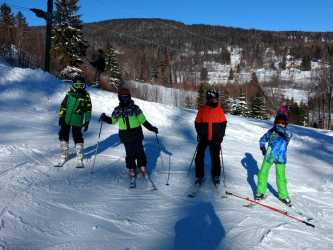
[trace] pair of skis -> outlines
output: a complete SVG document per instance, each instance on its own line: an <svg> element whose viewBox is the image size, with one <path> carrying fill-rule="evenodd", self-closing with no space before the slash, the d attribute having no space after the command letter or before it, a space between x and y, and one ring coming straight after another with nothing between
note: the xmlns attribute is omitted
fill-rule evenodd
<svg viewBox="0 0 333 250"><path fill-rule="evenodd" d="M144 175L144 181L150 184L153 191L157 190L157 186L155 184L152 180L150 176L147 173L145 177ZM131 177L130 180L129 188L131 189L135 189L136 187L136 179L135 177Z"/></svg>
<svg viewBox="0 0 333 250"><path fill-rule="evenodd" d="M314 228L316 226L308 221L310 221L314 219L310 217L305 215L304 213L291 205L285 210L280 209L260 202L255 200L253 200L248 197L243 196L227 191L226 190L226 195L233 196L240 199L246 200L247 201L251 203L247 205L244 206L248 207L252 207L256 205L269 209L273 211L281 214L289 218L297 221L302 223L306 225ZM295 213L304 218L305 219L301 219L294 216L290 214L287 210L292 209Z"/></svg>
<svg viewBox="0 0 333 250"><path fill-rule="evenodd" d="M59 168L63 167L68 161L67 159L66 161L62 163L58 163L55 165L54 166L54 167ZM78 164L77 163L76 168L84 168L85 167L83 162L82 162Z"/></svg>
<svg viewBox="0 0 333 250"><path fill-rule="evenodd" d="M283 203L286 207L286 211L263 203L259 201L253 200L248 197L243 196L227 191L225 191L225 195L222 195L221 198L226 198L227 196L226 195L233 196L237 198L242 199L249 202L249 203L250 204L244 205L244 207L248 207L250 208L255 206L258 205L265 208L283 215L291 219L295 220L304 224L311 227L315 228L315 225L309 222L313 220L313 218L304 214L303 212L296 208L292 205L289 206ZM193 190L187 196L193 198L197 196L200 191L202 184L201 185L197 184L198 185L195 185ZM298 218L292 215L287 211L290 209L302 218ZM215 186L215 190L219 195L220 193L219 185L213 185Z"/></svg>

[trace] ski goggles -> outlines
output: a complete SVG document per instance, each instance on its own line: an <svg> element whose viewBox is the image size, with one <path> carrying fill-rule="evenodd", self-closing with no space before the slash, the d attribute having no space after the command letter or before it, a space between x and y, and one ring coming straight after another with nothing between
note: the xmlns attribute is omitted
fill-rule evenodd
<svg viewBox="0 0 333 250"><path fill-rule="evenodd" d="M125 103L129 102L131 100L131 96L127 95L122 95L118 96L120 102Z"/></svg>
<svg viewBox="0 0 333 250"><path fill-rule="evenodd" d="M78 82L74 82L76 83L73 83L73 88L78 89L85 89L86 85L85 87L85 83Z"/></svg>
<svg viewBox="0 0 333 250"><path fill-rule="evenodd" d="M209 90L208 92L207 90L207 99L217 99L218 97L218 93L214 91Z"/></svg>

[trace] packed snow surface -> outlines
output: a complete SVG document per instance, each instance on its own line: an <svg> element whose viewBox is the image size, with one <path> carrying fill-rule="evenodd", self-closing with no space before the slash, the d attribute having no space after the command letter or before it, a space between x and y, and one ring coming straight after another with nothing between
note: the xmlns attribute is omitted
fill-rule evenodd
<svg viewBox="0 0 333 250"><path fill-rule="evenodd" d="M291 201L306 215L315 218L311 221L317 228L312 228L279 214L258 206L250 208L242 206L248 202L233 197L223 198L214 191L209 175L209 153L206 160L206 182L196 198L187 197L194 180L193 170L188 174L189 165L196 147L196 135L193 125L196 111L181 109L155 103L136 100L150 122L159 128L159 145L154 134L146 130L144 146L148 157L148 166L152 179L158 187L158 191L151 191L150 185L139 178L136 189L129 189L124 157L124 146L120 144L116 126L103 124L93 175L91 169L100 127L98 117L103 112L110 114L117 103L116 95L96 89L89 89L93 104L93 117L88 131L85 135L85 169L76 169L73 158L62 168L53 167L59 156L57 115L59 104L70 86L41 71L16 68L0 65L0 229L0 250L62 250L66 249L131 250L179 250L254 249L258 250L297 249L333 249L333 143L332 132L289 125L294 135L288 149L287 177ZM258 144L259 137L272 126L271 122L244 118L228 115L228 125L223 144L223 153L227 190L252 198L256 183L256 178L262 159ZM268 196L264 203L285 210L276 197L274 166L271 171ZM169 166L171 170L169 185L165 185ZM74 154L72 139L70 145ZM290 211L296 218L300 216Z"/></svg>

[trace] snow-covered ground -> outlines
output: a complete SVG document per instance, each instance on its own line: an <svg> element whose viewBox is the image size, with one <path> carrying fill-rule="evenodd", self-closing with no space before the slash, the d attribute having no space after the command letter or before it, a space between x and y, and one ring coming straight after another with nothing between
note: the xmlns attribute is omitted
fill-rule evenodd
<svg viewBox="0 0 333 250"><path fill-rule="evenodd" d="M111 113L117 102L116 95L96 89L90 89L93 105L93 118L85 138L86 169L76 169L72 159L61 169L52 167L59 153L57 135L57 111L60 103L69 86L43 72L9 67L0 65L0 245L0 249L15 250L105 249L110 250L162 250L271 249L333 249L333 141L332 132L293 126L289 126L294 135L289 147L287 170L288 185L291 198L297 207L314 219L315 229L261 207L246 208L243 201L232 197L223 199L213 191L209 178L197 198L187 198L194 176L186 174L196 146L196 136L193 126L195 111L176 108L160 104L136 100L151 123L159 127L161 148L152 133L145 131L145 147L148 157L148 163L152 178L158 187L158 191L153 191L139 178L137 189L129 190L124 158L124 148L119 142L116 126L103 125L94 173L90 169L97 141L99 126L98 118L101 112ZM258 145L258 139L271 126L271 122L246 119L230 115L226 136L223 143L223 151L227 189L233 192L252 197L255 188L256 176L262 160ZM272 168L270 179L270 191L265 203L283 209L276 197L275 174ZM169 162L171 167L170 186L166 185ZM209 159L207 159L207 173L209 173Z"/></svg>

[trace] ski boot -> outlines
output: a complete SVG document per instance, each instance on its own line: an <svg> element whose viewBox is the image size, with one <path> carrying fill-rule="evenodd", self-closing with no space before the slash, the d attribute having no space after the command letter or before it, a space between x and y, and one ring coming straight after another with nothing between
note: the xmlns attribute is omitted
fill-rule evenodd
<svg viewBox="0 0 333 250"><path fill-rule="evenodd" d="M218 176L214 176L213 178L213 182L214 186L219 186L220 184L220 177Z"/></svg>
<svg viewBox="0 0 333 250"><path fill-rule="evenodd" d="M262 200L266 198L265 194L259 193L257 193L255 197L255 200L259 201Z"/></svg>
<svg viewBox="0 0 333 250"><path fill-rule="evenodd" d="M289 207L291 207L292 206L291 201L289 197L283 199L279 199L280 201Z"/></svg>
<svg viewBox="0 0 333 250"><path fill-rule="evenodd" d="M84 168L83 157L83 152L84 144L82 143L77 143L76 145L75 143L76 155L76 168Z"/></svg>
<svg viewBox="0 0 333 250"><path fill-rule="evenodd" d="M129 187L132 188L136 188L136 173L135 169L129 169L130 183Z"/></svg>
<svg viewBox="0 0 333 250"><path fill-rule="evenodd" d="M203 184L204 180L204 178L197 178L195 182L195 186L201 186Z"/></svg>
<svg viewBox="0 0 333 250"><path fill-rule="evenodd" d="M69 146L68 142L64 141L60 141L61 154L60 159L56 165L54 166L57 167L62 167L68 159L69 157Z"/></svg>

